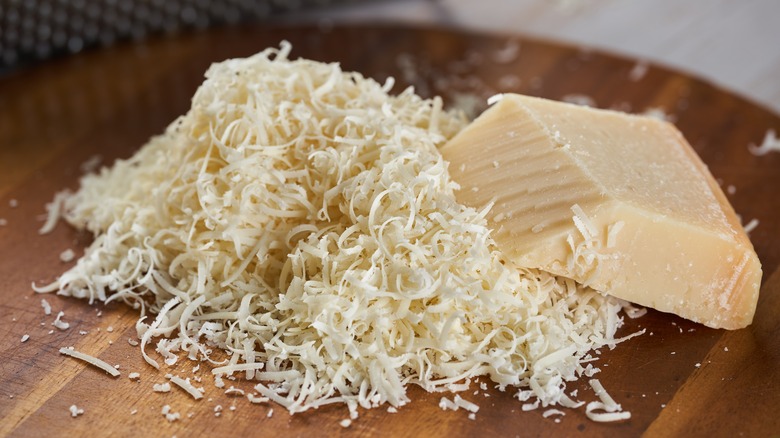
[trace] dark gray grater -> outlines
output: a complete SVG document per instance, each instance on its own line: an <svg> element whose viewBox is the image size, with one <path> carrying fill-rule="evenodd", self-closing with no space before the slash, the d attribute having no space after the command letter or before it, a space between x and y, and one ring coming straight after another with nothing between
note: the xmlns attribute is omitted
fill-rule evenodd
<svg viewBox="0 0 780 438"><path fill-rule="evenodd" d="M213 26L267 20L297 11L307 10L330 5L356 3L362 0L0 0L0 73L8 71L17 66L49 58L60 54L80 52L84 49L99 46L108 46L118 41L141 39L150 34L173 33L190 29L201 29Z"/></svg>

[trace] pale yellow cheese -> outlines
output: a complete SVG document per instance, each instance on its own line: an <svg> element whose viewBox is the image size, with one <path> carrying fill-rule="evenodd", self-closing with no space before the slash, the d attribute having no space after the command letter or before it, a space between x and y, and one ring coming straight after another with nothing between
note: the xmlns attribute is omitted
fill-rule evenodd
<svg viewBox="0 0 780 438"><path fill-rule="evenodd" d="M734 329L744 327L752 322L762 275L760 262L732 207L701 160L674 125L656 119L594 109L519 95L506 95L441 149L443 156L449 161L452 178L462 186L456 198L469 206L480 207L495 202L488 216L494 228L493 236L509 259L521 266L538 268L571 278L622 299L685 317L712 327Z"/></svg>

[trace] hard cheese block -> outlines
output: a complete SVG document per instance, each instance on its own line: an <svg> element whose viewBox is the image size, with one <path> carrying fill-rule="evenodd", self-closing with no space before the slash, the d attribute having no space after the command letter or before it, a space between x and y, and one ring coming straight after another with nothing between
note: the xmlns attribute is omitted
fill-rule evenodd
<svg viewBox="0 0 780 438"><path fill-rule="evenodd" d="M538 268L573 279L617 297L696 321L715 328L739 329L752 322L762 275L760 262L732 207L699 157L673 125L659 120L517 95L506 95L442 148L443 157L450 162L451 177L462 186L456 197L468 206L481 207L494 202L488 217L494 228L494 238L507 257L519 266Z"/></svg>

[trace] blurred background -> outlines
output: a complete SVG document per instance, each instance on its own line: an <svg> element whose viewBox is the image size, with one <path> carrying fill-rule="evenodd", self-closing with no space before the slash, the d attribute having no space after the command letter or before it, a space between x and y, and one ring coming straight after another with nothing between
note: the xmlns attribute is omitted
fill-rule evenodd
<svg viewBox="0 0 780 438"><path fill-rule="evenodd" d="M127 40L140 40L153 35L203 31L210 27L252 22L267 24L315 22L327 25L354 22L396 22L443 26L498 33L515 33L601 49L640 60L659 63L702 77L780 113L780 0L770 0L395 0L0 0L0 76L12 74L54 57L105 47Z"/></svg>

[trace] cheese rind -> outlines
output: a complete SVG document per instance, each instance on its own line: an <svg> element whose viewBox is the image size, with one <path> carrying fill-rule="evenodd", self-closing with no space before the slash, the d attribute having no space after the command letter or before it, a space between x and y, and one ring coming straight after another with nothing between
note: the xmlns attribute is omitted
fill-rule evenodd
<svg viewBox="0 0 780 438"><path fill-rule="evenodd" d="M495 202L489 214L496 242L511 260L521 266L538 268L571 278L619 298L685 317L712 327L732 329L744 327L753 320L762 273L759 260L733 209L701 160L674 126L656 119L594 109L518 95L506 95L441 149L455 181L461 185L458 200L476 208Z"/></svg>

